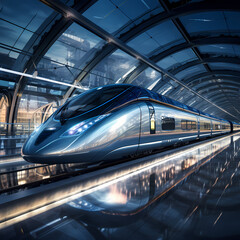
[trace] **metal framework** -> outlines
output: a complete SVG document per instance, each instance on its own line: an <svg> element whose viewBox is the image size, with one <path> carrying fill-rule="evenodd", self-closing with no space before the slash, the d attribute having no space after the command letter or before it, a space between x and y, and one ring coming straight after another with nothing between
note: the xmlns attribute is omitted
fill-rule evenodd
<svg viewBox="0 0 240 240"><path fill-rule="evenodd" d="M232 83L239 82L239 79L240 77L236 76L220 75L219 74L216 78L230 83L230 84ZM212 80L212 76L207 76L205 77L200 79L196 79L193 81L189 82L189 86L194 86L194 85L203 83L210 82Z"/></svg>
<svg viewBox="0 0 240 240"><path fill-rule="evenodd" d="M166 57L177 52L181 51L185 49L191 48L192 50L198 58L198 60L193 61L183 65L171 71L170 72L174 75L181 71L199 64L201 64L205 67L206 71L211 75L212 71L208 65L209 62L227 62L225 57L219 58L212 58L208 57L204 59L201 55L197 48L198 46L203 45L209 44L224 43L239 44L238 39L234 37L213 37L203 38L192 40L187 32L184 27L176 16L170 18L184 38L186 42L173 47L161 53L151 57L151 58L155 63ZM146 64L140 64L138 68L137 68L127 77L125 82L130 83L143 72L147 68ZM235 106L224 92L225 91L217 81L214 82L221 90L223 94L225 99L230 102L235 110ZM160 1L164 8L166 12L170 13L169 5L167 1L161 0ZM240 60L236 58L229 58L229 62L240 64ZM154 89L156 91L163 85L159 82ZM178 88L172 90L171 93L174 94L178 91L179 86ZM204 94L203 92L200 94Z"/></svg>
<svg viewBox="0 0 240 240"><path fill-rule="evenodd" d="M226 75L224 76L235 77L240 77L240 71L226 70L215 70L210 73L208 72L201 73L190 77L186 79L184 79L184 83L187 84L191 83L192 82L196 81L202 78L207 77L214 75L217 75L215 78L217 79L220 78L218 75L222 76Z"/></svg>
<svg viewBox="0 0 240 240"><path fill-rule="evenodd" d="M228 0L230 1L222 0L211 0L213 1L208 1L196 2L188 3L182 6L172 9L167 12L160 13L155 15L148 19L137 25L132 29L127 32L122 34L121 36L121 40L125 42L129 41L133 38L153 27L161 23L170 19L178 18L182 16L190 14L195 13L210 11L240 11L240 7L239 3L235 0ZM163 3L163 1L160 2Z"/></svg>
<svg viewBox="0 0 240 240"><path fill-rule="evenodd" d="M181 51L189 48L193 49L199 46L207 45L212 44L229 44L240 45L240 42L238 38L234 37L211 37L207 38L191 40L191 42L188 42L177 45L149 58L156 63L168 56ZM132 82L136 77L140 75L140 73L144 71L147 67L147 65L145 64L139 64L139 66L130 74L125 82L128 83L128 82ZM200 63L205 63L203 59L201 59L196 60ZM199 56L199 52L198 55L196 56ZM132 74L133 76L130 75Z"/></svg>
<svg viewBox="0 0 240 240"><path fill-rule="evenodd" d="M38 32L45 33L39 43L34 50L34 52L24 67L22 72L29 73L34 72L34 64L37 65L38 63L58 38L74 21L105 40L106 44L102 49L95 53L93 57L82 70L74 82L77 84L85 79L94 67L104 58L108 56L117 49L121 49L139 60L140 65L125 78L125 83L130 83L135 79L149 66L165 76L154 87L155 92L166 83L170 79L179 85L170 91L173 94L177 92L183 87L189 91L190 96L185 99L186 103L190 101L194 95L198 98L202 99L207 103L212 105L215 110L218 109L236 119L237 117L223 108L225 101L229 109L230 107L239 112L235 107L236 102L229 94L229 89L236 93L239 86L240 71L222 70L213 71L209 68L208 63L220 62L227 63L240 64L240 58L223 56L215 57L205 54L200 54L197 47L212 44L229 44L240 45L238 37L219 35L219 37L211 37L195 39L191 39L184 27L179 20L179 16L208 11L240 11L240 4L235 0L218 0L195 2L191 2L175 7L166 0L159 0L165 11L150 17L135 26L126 32L119 32L118 38L108 33L81 15L85 10L94 4L98 0L92 0L74 1L75 5L71 8L57 0L39 0L57 11L50 15L39 28ZM170 48L163 52L155 51L156 54L148 58L126 45L127 42L151 28L170 19L182 35L186 42ZM155 63L172 54L189 48L193 50L198 59L187 63L169 71L165 71ZM8 122L12 123L16 120L20 99L27 83L27 79L21 76L16 84L11 99L12 104L10 109ZM199 64L203 64L207 72L193 76L183 81L178 80L174 75L181 71ZM34 34L22 51L26 53L37 39ZM71 86L67 91L64 97L66 99L73 94L75 89ZM38 93L38 95L57 100L61 97L54 95L52 98L50 94ZM209 96L209 91L203 91L205 82L207 87L214 87L211 90L214 94ZM19 66L25 56L20 56L15 64ZM214 93L221 90L221 98L215 98ZM47 31L49 24L55 21L50 30ZM25 90L29 94L35 95L36 92ZM58 12L63 16L57 18ZM218 82L218 78L225 81ZM230 82L232 87L227 87Z"/></svg>
<svg viewBox="0 0 240 240"><path fill-rule="evenodd" d="M239 68L240 66L240 58L234 57L209 57L205 58L203 56L201 60L195 60L182 65L173 69L174 70L168 70L174 75L186 69L200 64L215 63L226 63L239 64Z"/></svg>
<svg viewBox="0 0 240 240"><path fill-rule="evenodd" d="M69 7L58 1L48 0L41 0L41 1L62 14L62 15L66 15L71 16L72 20L79 24L100 37L114 45L120 49L126 52L132 56L138 59L154 69L159 72L161 72L169 77L176 82L206 101L207 102L222 110L224 112L233 117L237 119L237 117L233 115L224 109L223 109L191 89L186 85L170 73L164 70L157 65L150 59L142 55L133 49L128 46L121 40L115 37L93 23L84 17L75 10Z"/></svg>
<svg viewBox="0 0 240 240"><path fill-rule="evenodd" d="M218 1L218 4L212 4L200 3L192 3L174 10L169 10L169 6L167 7L166 1L160 0L160 2L164 8L165 8L166 12L158 14L142 22L136 26L125 33L121 34L119 38L121 41L125 43L129 41L134 37L135 37L151 28L160 23L170 19L173 20L176 26L186 39L187 31L182 30L182 26L177 18L180 16L189 14L191 13L204 11L209 10L231 10L235 11L240 9L239 5L233 1L233 5L229 6L225 1ZM77 82L81 82L90 72L102 59L104 57L110 55L113 51L117 49L115 46L108 44L99 52L96 55L91 62L90 61L77 78ZM131 73L127 77L124 81L124 83L131 83L141 72L145 70L148 66L147 64L141 63L137 69ZM197 46L206 44L205 40L196 41L196 43L192 42L188 39L186 44L182 44L175 48L171 49L174 52L180 51L178 49L182 50L189 47L193 48ZM74 89L70 88L66 95L64 97L65 100L73 93ZM217 38L220 44L225 41L230 42L229 38L222 40L222 38ZM234 43L239 44L238 40L234 38L231 38ZM208 41L216 43L216 38L212 38ZM164 52L167 57L170 53L169 51ZM159 55L161 58L165 55ZM152 60L156 62L155 58L150 60ZM197 53L197 50L194 52Z"/></svg>

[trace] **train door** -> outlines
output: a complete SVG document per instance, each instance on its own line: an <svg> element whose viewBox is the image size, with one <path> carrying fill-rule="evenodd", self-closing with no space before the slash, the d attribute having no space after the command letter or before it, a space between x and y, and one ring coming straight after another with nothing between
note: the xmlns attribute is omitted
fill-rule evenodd
<svg viewBox="0 0 240 240"><path fill-rule="evenodd" d="M213 133L214 125L212 120L210 120L210 127L211 125L210 130L211 131L210 134L212 137L213 135Z"/></svg>
<svg viewBox="0 0 240 240"><path fill-rule="evenodd" d="M197 116L197 131L198 139L200 136L200 118L201 117Z"/></svg>
<svg viewBox="0 0 240 240"><path fill-rule="evenodd" d="M158 140L158 136L156 133L157 125L156 116L156 112L152 103L148 102L142 102L141 104L140 102L141 116L141 129L139 145L139 149L140 153L142 151L149 150L155 148L155 144Z"/></svg>
<svg viewBox="0 0 240 240"><path fill-rule="evenodd" d="M147 102L148 109L149 113L149 124L150 122L149 126L150 124L149 129L149 133L151 134L155 134L156 132L156 121L155 110L153 106L150 102Z"/></svg>

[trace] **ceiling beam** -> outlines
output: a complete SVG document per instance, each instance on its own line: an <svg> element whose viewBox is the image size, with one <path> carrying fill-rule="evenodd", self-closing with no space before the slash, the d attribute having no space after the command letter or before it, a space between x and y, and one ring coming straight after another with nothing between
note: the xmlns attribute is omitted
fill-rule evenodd
<svg viewBox="0 0 240 240"><path fill-rule="evenodd" d="M227 37L222 36L220 37L212 37L200 39L191 40L191 42L188 42L177 45L170 48L160 53L150 57L150 59L156 63L157 63L161 60L171 55L186 49L191 49L195 48L199 46L213 44L231 44L240 45L240 43L239 38L235 37L231 37L227 36ZM137 77L148 67L147 64L141 63L140 63L136 69L128 75L124 83L130 83ZM196 60L198 61L204 63L204 62L200 60Z"/></svg>
<svg viewBox="0 0 240 240"><path fill-rule="evenodd" d="M219 83L225 82L230 84L239 83L240 81L240 75L239 77L237 76L229 76L219 75L221 76L217 76L216 79L220 79L221 81ZM211 82L212 82L213 78L213 76L207 76L207 77L199 79L195 79L195 80L190 82L189 85L189 86L193 87L201 84L205 84Z"/></svg>
<svg viewBox="0 0 240 240"><path fill-rule="evenodd" d="M198 74L195 75L188 78L184 79L184 83L187 84L188 84L197 80L201 78L202 78L214 75L228 75L238 77L240 77L240 71L226 70L215 70L211 72L212 73L206 72ZM220 77L215 77L215 79L217 79Z"/></svg>
<svg viewBox="0 0 240 240"><path fill-rule="evenodd" d="M154 60L152 61L157 62L168 56L186 49L196 47L207 45L210 45L215 44L213 45L222 44L229 44L240 45L239 38L240 37L224 36L220 36L216 37L209 37L196 39L192 39L191 42L186 42L172 47L164 51L159 53L152 56L151 55L151 60Z"/></svg>
<svg viewBox="0 0 240 240"><path fill-rule="evenodd" d="M234 89L235 91L239 91L240 87L240 81L239 83L231 84L230 86L230 84L226 82L222 82L220 83L219 81L219 85L224 86L223 88L226 89ZM206 86L197 86L196 85L195 90L199 92L200 91L212 88L213 87L214 87L219 90L219 88L216 84L215 82L211 82L213 83L209 83L207 86L207 89Z"/></svg>
<svg viewBox="0 0 240 240"><path fill-rule="evenodd" d="M196 65L208 63L226 63L239 64L239 70L240 68L240 58L234 57L208 57L206 58L202 57L202 60L195 60L182 65L178 67L174 67L174 69L169 69L170 72L175 75L176 74L188 68L192 67Z"/></svg>

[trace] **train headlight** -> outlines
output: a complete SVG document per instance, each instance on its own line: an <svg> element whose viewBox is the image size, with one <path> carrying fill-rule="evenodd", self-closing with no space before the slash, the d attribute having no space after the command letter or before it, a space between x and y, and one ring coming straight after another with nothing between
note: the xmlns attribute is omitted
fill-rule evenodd
<svg viewBox="0 0 240 240"><path fill-rule="evenodd" d="M105 114L95 117L91 118L79 123L69 129L61 135L61 137L65 137L79 135L86 131L87 130L91 127L96 123L108 116L111 114Z"/></svg>

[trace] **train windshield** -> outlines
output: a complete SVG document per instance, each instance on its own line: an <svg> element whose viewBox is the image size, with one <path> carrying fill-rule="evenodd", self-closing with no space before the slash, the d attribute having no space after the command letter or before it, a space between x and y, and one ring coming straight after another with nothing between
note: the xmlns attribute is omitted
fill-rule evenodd
<svg viewBox="0 0 240 240"><path fill-rule="evenodd" d="M125 86L117 86L115 87L100 87L96 89L91 90L81 94L77 97L71 100L62 107L55 117L57 119L68 119L73 117L78 116L91 110L102 105L120 94L129 87Z"/></svg>

